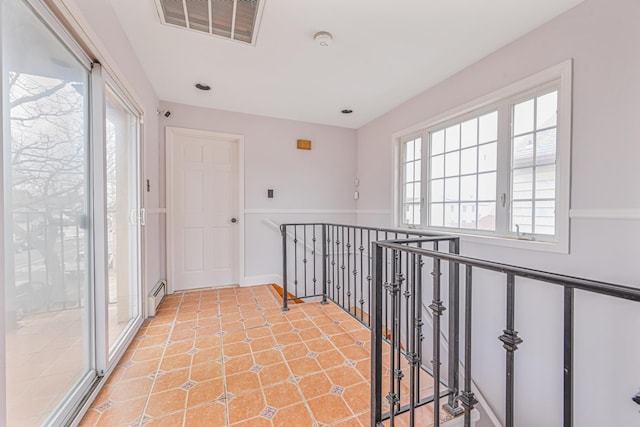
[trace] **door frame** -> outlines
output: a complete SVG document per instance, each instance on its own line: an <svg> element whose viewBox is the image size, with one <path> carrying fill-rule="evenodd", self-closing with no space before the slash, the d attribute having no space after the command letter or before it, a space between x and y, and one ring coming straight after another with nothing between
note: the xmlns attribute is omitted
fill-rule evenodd
<svg viewBox="0 0 640 427"><path fill-rule="evenodd" d="M174 195L172 194L173 168L173 160L170 154L176 137L183 135L223 140L235 143L237 148L237 182L238 192L237 197L238 227L237 236L238 240L236 269L235 273L238 280L238 285L242 286L245 280L244 273L244 255L245 251L244 244L245 225L244 204L244 135L186 128L165 126L165 168L166 224L165 228L166 236L166 261L168 294L174 293L174 270L173 266L174 254L172 214L171 208Z"/></svg>

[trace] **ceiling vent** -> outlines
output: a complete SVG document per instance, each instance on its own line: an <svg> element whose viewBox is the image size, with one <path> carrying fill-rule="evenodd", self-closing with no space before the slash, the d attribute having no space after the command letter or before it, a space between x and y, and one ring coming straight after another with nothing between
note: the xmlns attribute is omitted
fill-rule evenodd
<svg viewBox="0 0 640 427"><path fill-rule="evenodd" d="M156 4L162 24L168 25L187 29L248 44L255 44L259 19L264 0L156 0Z"/></svg>

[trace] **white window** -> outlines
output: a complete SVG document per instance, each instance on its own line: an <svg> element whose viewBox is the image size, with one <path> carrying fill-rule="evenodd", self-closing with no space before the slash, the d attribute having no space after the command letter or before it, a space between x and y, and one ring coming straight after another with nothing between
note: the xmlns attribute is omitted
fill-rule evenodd
<svg viewBox="0 0 640 427"><path fill-rule="evenodd" d="M514 246L563 251L568 251L569 161L570 138L571 62L567 62L444 115L440 118L414 127L394 137L399 143L400 164L398 169L399 199L398 225L473 236L492 237L491 241Z"/></svg>
<svg viewBox="0 0 640 427"><path fill-rule="evenodd" d="M555 89L543 95L530 98L513 105L512 113L513 119L511 138L512 161L511 166L511 231L519 234L528 233L535 235L555 235L556 173L557 109L558 91Z"/></svg>
<svg viewBox="0 0 640 427"><path fill-rule="evenodd" d="M430 133L430 160L429 183L430 187L429 202L429 226L461 229L484 230L495 230L497 163L497 110L465 120Z"/></svg>
<svg viewBox="0 0 640 427"><path fill-rule="evenodd" d="M421 165L422 151L422 137L417 137L406 140L403 144L402 157L402 185L402 223L406 226L415 227L421 225L422 209L422 200L421 179L422 169Z"/></svg>

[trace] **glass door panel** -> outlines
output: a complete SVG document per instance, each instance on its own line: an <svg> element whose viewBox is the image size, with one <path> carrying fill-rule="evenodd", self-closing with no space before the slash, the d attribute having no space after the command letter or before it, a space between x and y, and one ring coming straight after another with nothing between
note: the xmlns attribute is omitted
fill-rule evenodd
<svg viewBox="0 0 640 427"><path fill-rule="evenodd" d="M139 122L137 117L115 93L107 86L106 97L106 168L108 267L108 338L110 355L114 350L128 329L140 315L140 282L139 253L140 229L138 154L138 136Z"/></svg>
<svg viewBox="0 0 640 427"><path fill-rule="evenodd" d="M6 426L41 426L66 404L78 403L77 390L95 377L92 354L92 323L90 265L89 177L89 71L36 16L31 9L19 0L3 0L2 38L4 103L4 212L6 236L5 247L5 272L7 415Z"/></svg>

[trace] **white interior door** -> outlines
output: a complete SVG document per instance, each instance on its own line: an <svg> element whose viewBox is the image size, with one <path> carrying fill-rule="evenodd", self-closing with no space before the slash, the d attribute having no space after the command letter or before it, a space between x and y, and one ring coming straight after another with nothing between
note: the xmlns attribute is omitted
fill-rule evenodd
<svg viewBox="0 0 640 427"><path fill-rule="evenodd" d="M168 263L173 290L185 290L205 287L238 284L238 150L238 140L226 138L204 132L181 129L167 129L168 201L169 239Z"/></svg>

